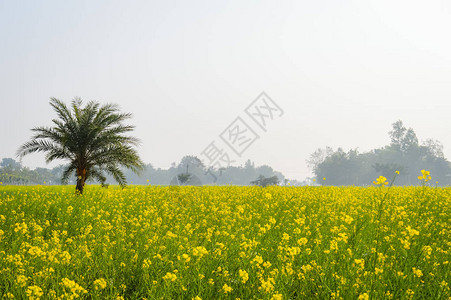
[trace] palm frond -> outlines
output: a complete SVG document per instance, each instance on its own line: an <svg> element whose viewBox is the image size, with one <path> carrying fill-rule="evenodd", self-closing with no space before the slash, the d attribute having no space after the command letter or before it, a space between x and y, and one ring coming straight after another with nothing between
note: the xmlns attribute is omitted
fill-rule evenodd
<svg viewBox="0 0 451 300"><path fill-rule="evenodd" d="M102 184L104 184L106 182L106 178L103 174L102 171L97 168L92 168L89 173L87 178L91 179L95 179L96 180Z"/></svg>
<svg viewBox="0 0 451 300"><path fill-rule="evenodd" d="M60 150L57 145L49 141L45 140L33 140L31 141L26 143L21 146L17 152L17 155L21 158L26 155L31 154L29 153L40 152L58 151Z"/></svg>
<svg viewBox="0 0 451 300"><path fill-rule="evenodd" d="M119 186L120 184L123 188L126 184L126 178L124 174L117 166L113 165L109 165L105 167L107 173L108 173L113 176L113 178L118 182Z"/></svg>
<svg viewBox="0 0 451 300"><path fill-rule="evenodd" d="M62 183L67 184L68 181L71 175L72 177L75 174L76 166L72 163L68 165L63 172L62 179L61 178Z"/></svg>
<svg viewBox="0 0 451 300"><path fill-rule="evenodd" d="M65 122L69 122L72 120L73 120L71 111L69 109L66 105L65 103L58 99L52 97L50 101L50 104L57 113L60 118Z"/></svg>

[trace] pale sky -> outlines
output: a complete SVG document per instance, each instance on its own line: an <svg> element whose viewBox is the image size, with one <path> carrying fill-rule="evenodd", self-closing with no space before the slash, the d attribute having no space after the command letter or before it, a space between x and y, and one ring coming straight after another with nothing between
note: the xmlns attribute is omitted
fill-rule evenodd
<svg viewBox="0 0 451 300"><path fill-rule="evenodd" d="M85 100L118 103L121 109L134 115L130 123L136 126L134 135L142 140L139 149L143 161L165 169L188 154L198 156L213 141L233 155L218 136L239 116L260 136L236 161L237 166L250 158L256 165L267 164L289 177L301 180L312 174L305 161L316 148L328 146L365 151L389 144L388 131L396 120L401 119L407 127L413 127L419 139L433 138L443 142L446 158L451 159L451 2L447 1L213 1L28 1L0 0L0 157L14 157L19 146L30 138L32 126L51 125L51 119L56 116L48 103L51 96L69 102L77 95ZM270 122L264 133L243 111L263 90L283 109L284 114ZM51 167L58 164L46 165L43 156L34 154L24 158L23 163L31 167Z"/></svg>

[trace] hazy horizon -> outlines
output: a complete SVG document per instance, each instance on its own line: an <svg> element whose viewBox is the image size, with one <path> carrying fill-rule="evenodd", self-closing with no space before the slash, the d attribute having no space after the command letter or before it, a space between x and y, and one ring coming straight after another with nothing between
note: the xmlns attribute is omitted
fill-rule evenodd
<svg viewBox="0 0 451 300"><path fill-rule="evenodd" d="M166 168L186 155L201 156L201 152L212 142L227 150L239 166L249 159L257 165L267 164L291 179L301 180L312 175L305 161L318 148L330 147L366 151L389 144L388 132L392 123L400 119L406 127L413 127L420 141L431 137L443 143L445 157L451 157L450 113L451 105L451 43L448 32L451 27L451 3L442 1L421 2L417 1L319 1L252 1L244 2L192 1L136 1L125 4L121 1L71 2L45 1L2 1L0 5L0 79L2 83L0 94L1 158L14 157L20 145L30 139L33 126L49 125L56 115L49 104L50 96L69 102L75 97L119 104L122 111L132 113L133 117L128 123L135 125L134 135L142 141L138 150L143 161L157 167ZM241 157L228 148L220 136L238 116L260 137L241 153ZM283 110L263 130L244 111L263 91ZM46 165L42 154L33 154L23 158L23 164L32 167L51 167L63 162Z"/></svg>

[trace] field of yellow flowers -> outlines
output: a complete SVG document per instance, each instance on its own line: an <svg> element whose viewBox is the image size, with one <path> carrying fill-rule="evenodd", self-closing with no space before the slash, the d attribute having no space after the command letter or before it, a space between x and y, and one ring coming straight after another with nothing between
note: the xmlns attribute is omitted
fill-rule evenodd
<svg viewBox="0 0 451 300"><path fill-rule="evenodd" d="M451 189L427 187L388 187L382 185L378 187L175 187L132 186L125 188L88 186L82 196L75 195L73 186L45 186L23 187L0 186L0 299L238 299L449 299L451 279Z"/></svg>

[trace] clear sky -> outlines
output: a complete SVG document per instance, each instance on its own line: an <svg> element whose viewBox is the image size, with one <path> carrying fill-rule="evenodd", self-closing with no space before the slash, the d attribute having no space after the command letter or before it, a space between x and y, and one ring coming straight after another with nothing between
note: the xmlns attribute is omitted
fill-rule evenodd
<svg viewBox="0 0 451 300"><path fill-rule="evenodd" d="M442 141L446 158L451 159L451 1L280 1L29 1L1 0L0 5L0 157L15 157L16 149L31 136L30 127L49 124L55 115L48 103L50 96L69 101L76 96L89 100L118 103L123 111L134 113L131 122L136 126L135 135L141 139L140 154L145 162L164 169L187 154L198 155L214 140L225 152L227 147L218 136L239 116L260 136L240 157L233 157L239 165L249 158L258 165L267 164L291 178L303 179L311 174L305 161L316 148L328 146L364 151L388 144L391 124L401 118L407 127L413 127L420 140L431 138ZM243 111L263 90L283 109L283 115L269 122L265 133ZM31 167L46 166L42 155L29 155L22 162Z"/></svg>

